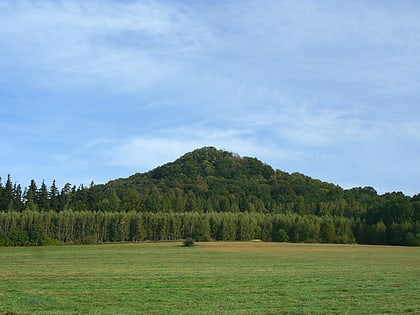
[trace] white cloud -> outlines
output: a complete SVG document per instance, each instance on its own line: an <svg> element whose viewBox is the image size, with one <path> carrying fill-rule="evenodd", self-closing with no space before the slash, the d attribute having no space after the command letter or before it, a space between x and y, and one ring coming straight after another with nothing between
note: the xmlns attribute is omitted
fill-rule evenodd
<svg viewBox="0 0 420 315"><path fill-rule="evenodd" d="M245 156L251 156L259 158L268 163L272 163L277 160L289 161L303 158L306 154L296 149L282 148L271 141L270 136L265 140L256 137L248 132L249 130L239 128L231 127L222 128L214 126L202 125L194 125L175 128L166 130L153 134L124 139L108 147L107 151L111 160L111 165L120 165L130 167L135 167L142 171L146 171L163 164L174 160L185 153L204 146L213 146L219 149L227 150Z"/></svg>
<svg viewBox="0 0 420 315"><path fill-rule="evenodd" d="M63 1L0 1L0 94L4 125L20 148L39 156L55 156L57 164L79 158L98 168L101 154L115 167L129 167L146 171L193 149L208 145L259 158L281 169L284 163L299 171L301 167L317 170L330 154L329 166L342 161L347 167L363 165L365 169L394 168L393 162L403 154L388 154L387 150L402 152L419 146L418 93L420 66L420 6L415 2L391 2L383 3L360 1L345 2L308 0L298 1L277 0L212 2L170 1ZM416 168L415 158L406 158L403 167L412 170ZM81 148L84 139L103 139ZM10 141L2 146L14 148ZM409 155L418 157L412 149Z"/></svg>
<svg viewBox="0 0 420 315"><path fill-rule="evenodd" d="M162 81L174 83L184 70L183 63L167 57L181 57L186 54L199 54L209 46L205 44L210 34L188 16L187 8L171 5L160 1L140 2L108 2L104 6L102 1L77 1L73 2L63 1L52 2L44 1L39 3L31 2L10 2L6 10L0 12L0 51L8 56L9 62L14 59L15 69L35 70L35 74L31 71L25 71L27 76L36 75L38 79L30 83L47 89L63 85L73 88L85 85L105 84L108 89L124 90L153 87Z"/></svg>

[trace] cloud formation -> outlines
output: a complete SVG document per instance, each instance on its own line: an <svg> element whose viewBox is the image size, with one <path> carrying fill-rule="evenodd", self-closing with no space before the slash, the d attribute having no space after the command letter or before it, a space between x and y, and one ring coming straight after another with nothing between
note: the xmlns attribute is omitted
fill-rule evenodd
<svg viewBox="0 0 420 315"><path fill-rule="evenodd" d="M343 185L370 185L415 194L419 189L416 180L420 166L417 160L420 128L417 122L420 78L420 5L415 1L381 3L361 1L346 2L309 0L299 1L278 0L209 2L203 1L44 1L0 1L0 113L5 135L0 140L10 154L0 153L5 173L12 172L25 185L29 177L59 177L62 169L71 168L83 174L62 181L77 181L91 171L94 180L100 182L150 168L171 160L194 148L209 145L260 158L276 168L301 172ZM11 159L8 155L33 156L34 167L25 159ZM35 168L38 174L29 174Z"/></svg>

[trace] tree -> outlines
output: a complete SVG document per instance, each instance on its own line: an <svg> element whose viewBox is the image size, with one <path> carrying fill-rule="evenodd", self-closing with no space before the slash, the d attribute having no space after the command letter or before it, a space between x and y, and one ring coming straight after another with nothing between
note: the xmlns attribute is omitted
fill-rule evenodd
<svg viewBox="0 0 420 315"><path fill-rule="evenodd" d="M280 229L277 233L276 241L281 242L287 242L289 241L289 237L287 233L284 229Z"/></svg>
<svg viewBox="0 0 420 315"><path fill-rule="evenodd" d="M380 245L387 244L387 228L383 221L379 221L379 222L372 226L372 243L377 244L382 244Z"/></svg>
<svg viewBox="0 0 420 315"><path fill-rule="evenodd" d="M2 201L3 203L4 192L4 188L2 183L2 179L0 175L0 211L3 210Z"/></svg>
<svg viewBox="0 0 420 315"><path fill-rule="evenodd" d="M70 183L66 183L63 188L62 187L61 193L59 196L60 206L60 210L67 210L69 207L72 201L72 196L73 198L74 194L72 194L72 187Z"/></svg>
<svg viewBox="0 0 420 315"><path fill-rule="evenodd" d="M23 202L23 196L22 189L20 185L21 184L14 184L13 192L14 196L14 200L13 202L14 206L14 210L19 212L23 211L25 206Z"/></svg>
<svg viewBox="0 0 420 315"><path fill-rule="evenodd" d="M325 217L321 223L320 228L320 237L322 241L322 242L329 243L333 242L335 239L335 230L333 220L329 217Z"/></svg>
<svg viewBox="0 0 420 315"><path fill-rule="evenodd" d="M130 189L125 190L123 195L121 207L123 210L127 212L132 211L136 211L140 210L141 206L141 200L139 192L133 188L128 188Z"/></svg>
<svg viewBox="0 0 420 315"><path fill-rule="evenodd" d="M29 188L25 190L24 197L25 204L26 208L33 209L37 209L37 198L38 190L36 182L32 178Z"/></svg>
<svg viewBox="0 0 420 315"><path fill-rule="evenodd" d="M53 211L57 211L58 212L60 207L59 192L58 188L57 188L55 180L53 180L52 185L51 185L49 194L50 206Z"/></svg>
<svg viewBox="0 0 420 315"><path fill-rule="evenodd" d="M238 219L237 224L237 240L245 241L254 239L255 237L255 227L257 223L255 219L253 218L255 214L245 213L238 213L237 218Z"/></svg>
<svg viewBox="0 0 420 315"><path fill-rule="evenodd" d="M43 181L40 189L38 192L37 198L37 202L38 206L41 211L48 211L50 208L49 195L47 187L45 183L45 181Z"/></svg>
<svg viewBox="0 0 420 315"><path fill-rule="evenodd" d="M13 203L14 199L13 186L10 174L8 174L7 181L4 189L3 196L3 201L2 206L3 210L8 211L13 211Z"/></svg>
<svg viewBox="0 0 420 315"><path fill-rule="evenodd" d="M232 241L236 240L236 219L234 214L232 213L224 213L223 217L222 218L223 240L226 241Z"/></svg>
<svg viewBox="0 0 420 315"><path fill-rule="evenodd" d="M88 210L92 211L95 210L98 202L98 199L95 187L94 181L92 181L87 192L87 196Z"/></svg>

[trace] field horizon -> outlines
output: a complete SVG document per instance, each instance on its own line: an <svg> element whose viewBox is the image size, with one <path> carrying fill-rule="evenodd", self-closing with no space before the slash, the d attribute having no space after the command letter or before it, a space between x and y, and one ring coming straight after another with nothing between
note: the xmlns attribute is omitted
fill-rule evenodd
<svg viewBox="0 0 420 315"><path fill-rule="evenodd" d="M0 314L106 314L193 314L371 314L420 314L420 249L413 247L358 245L273 243L265 242L198 242L196 247L183 247L181 242L133 243L39 247L0 247Z"/></svg>

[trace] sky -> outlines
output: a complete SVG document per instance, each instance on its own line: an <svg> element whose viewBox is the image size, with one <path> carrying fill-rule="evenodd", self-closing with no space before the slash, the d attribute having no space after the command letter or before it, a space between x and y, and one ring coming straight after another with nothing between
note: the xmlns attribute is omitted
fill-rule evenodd
<svg viewBox="0 0 420 315"><path fill-rule="evenodd" d="M136 1L87 0L59 1L0 0L0 175L4 184L8 174L23 187L28 187L32 178L39 184L44 180L48 187L55 179L60 189L65 183L89 185L148 171L197 148L211 146L246 156L255 157L277 169L291 173L297 172L347 188L373 186L380 194L397 190L411 196L420 192L420 1L362 0L226 0L206 1L158 0Z"/></svg>

